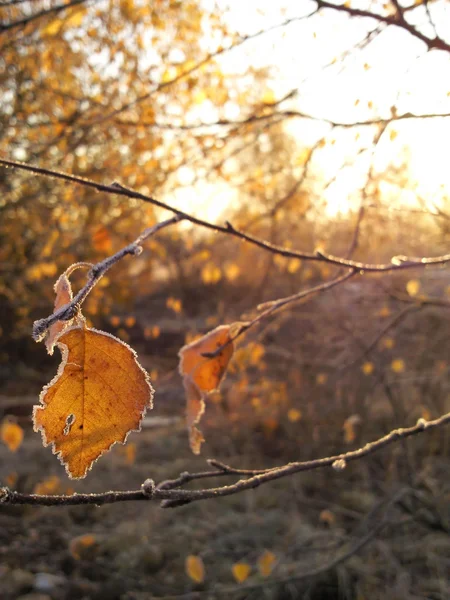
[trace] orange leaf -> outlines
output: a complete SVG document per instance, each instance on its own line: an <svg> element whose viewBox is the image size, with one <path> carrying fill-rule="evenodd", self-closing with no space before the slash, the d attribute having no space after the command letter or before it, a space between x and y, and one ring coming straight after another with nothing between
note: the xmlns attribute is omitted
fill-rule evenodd
<svg viewBox="0 0 450 600"><path fill-rule="evenodd" d="M248 577L251 571L251 568L249 564L242 562L237 562L232 567L232 572L235 579L238 583L243 583Z"/></svg>
<svg viewBox="0 0 450 600"><path fill-rule="evenodd" d="M56 282L54 286L54 291L56 292L56 296L54 306L54 312L71 301L73 298L71 285L66 273L63 273ZM48 354L52 355L57 337L65 330L71 326L73 319L69 321L58 321L52 324L49 329L46 341L45 342Z"/></svg>
<svg viewBox="0 0 450 600"><path fill-rule="evenodd" d="M396 373L402 373L405 369L405 364L403 359L399 358L400 359L394 359L391 364L391 369Z"/></svg>
<svg viewBox="0 0 450 600"><path fill-rule="evenodd" d="M202 583L205 577L205 573L204 564L202 560L199 556L191 555L186 557L185 566L186 573L194 582L198 583Z"/></svg>
<svg viewBox="0 0 450 600"><path fill-rule="evenodd" d="M319 520L323 523L329 526L331 526L335 525L336 521L336 517L334 513L330 510L329 509L325 509L323 510L322 510L319 516Z"/></svg>
<svg viewBox="0 0 450 600"><path fill-rule="evenodd" d="M205 398L207 393L217 389L234 350L231 331L235 332L235 326L226 325L218 327L199 339L183 347L179 352L180 360L179 370L183 378L187 404L186 417L190 441L190 446L194 454L199 454L201 445L204 440L202 433L196 426L199 422L205 410ZM209 358L202 355L213 352L227 343L217 356Z"/></svg>
<svg viewBox="0 0 450 600"><path fill-rule="evenodd" d="M77 326L65 331L56 342L62 353L62 361L56 376L41 392L39 405L34 407L33 415L34 431L41 431L44 447L50 444L71 478L83 478L94 462L116 442L125 443L129 431L138 431L147 408L152 408L153 390L146 373L138 362L135 352L121 341L109 334L92 329Z"/></svg>
<svg viewBox="0 0 450 600"><path fill-rule="evenodd" d="M59 477L53 474L35 485L33 490L34 494L43 495L53 495L57 494L61 492L61 481Z"/></svg>
<svg viewBox="0 0 450 600"><path fill-rule="evenodd" d="M14 453L18 450L22 443L24 434L22 428L18 424L6 419L1 423L0 428L0 438L10 451Z"/></svg>
<svg viewBox="0 0 450 600"><path fill-rule="evenodd" d="M374 366L372 362L366 361L362 366L362 370L365 375L369 375L373 373L374 369Z"/></svg>
<svg viewBox="0 0 450 600"><path fill-rule="evenodd" d="M302 416L302 414L300 410L293 408L291 408L288 412L288 418L290 422L295 423L301 420Z"/></svg>
<svg viewBox="0 0 450 600"><path fill-rule="evenodd" d="M231 337L230 330L232 326L228 325L224 325L216 328L199 339L185 346L179 351L180 361L180 371L181 375L189 375L201 391L208 392L216 390L225 372L227 366L233 354L234 349L233 342L230 342ZM212 353L225 344L227 344L218 355L212 358L202 356L206 353Z"/></svg>
<svg viewBox="0 0 450 600"><path fill-rule="evenodd" d="M408 281L406 285L406 289L408 294L412 297L416 296L419 292L420 288L420 282L417 280L411 279L413 280Z"/></svg>
<svg viewBox="0 0 450 600"><path fill-rule="evenodd" d="M105 226L99 226L93 231L92 236L92 242L94 247L97 252L108 254L112 251L112 241L109 232Z"/></svg>
<svg viewBox="0 0 450 600"><path fill-rule="evenodd" d="M343 426L344 434L344 438L345 442L349 444L354 442L356 438L357 434L356 428L360 426L362 422L361 417L357 414L353 414L345 420Z"/></svg>
<svg viewBox="0 0 450 600"><path fill-rule="evenodd" d="M262 577L267 577L271 575L276 558L275 554L273 552L265 550L263 554L259 557L257 563L258 569Z"/></svg>
<svg viewBox="0 0 450 600"><path fill-rule="evenodd" d="M96 550L98 549L99 541L95 534L85 534L76 537L71 540L69 544L69 551L72 557L76 560L84 559L91 560L95 554Z"/></svg>

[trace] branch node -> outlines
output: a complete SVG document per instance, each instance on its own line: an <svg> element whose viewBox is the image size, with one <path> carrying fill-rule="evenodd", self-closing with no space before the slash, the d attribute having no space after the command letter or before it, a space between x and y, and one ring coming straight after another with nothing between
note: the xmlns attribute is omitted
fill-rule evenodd
<svg viewBox="0 0 450 600"><path fill-rule="evenodd" d="M43 340L47 331L48 328L47 323L47 319L39 319L34 322L33 327L32 337L34 341L39 342Z"/></svg>
<svg viewBox="0 0 450 600"><path fill-rule="evenodd" d="M221 462L215 459L207 459L207 463L211 466L219 470L219 471L227 473L230 470L228 466Z"/></svg>
<svg viewBox="0 0 450 600"><path fill-rule="evenodd" d="M138 245L134 248L133 254L136 256L139 256L143 251L143 250L142 246Z"/></svg>
<svg viewBox="0 0 450 600"><path fill-rule="evenodd" d="M154 494L155 490L155 483L153 479L149 478L145 480L141 486L141 490L144 495L149 498L152 498Z"/></svg>
<svg viewBox="0 0 450 600"><path fill-rule="evenodd" d="M416 426L421 430L425 430L427 426L427 421L423 418L419 418L417 421Z"/></svg>
<svg viewBox="0 0 450 600"><path fill-rule="evenodd" d="M343 459L338 459L333 462L332 467L335 470L339 472L344 470L346 468L347 464L345 460Z"/></svg>
<svg viewBox="0 0 450 600"><path fill-rule="evenodd" d="M0 504L6 504L9 502L10 496L10 492L9 488L5 487L1 487L3 488L0 488Z"/></svg>

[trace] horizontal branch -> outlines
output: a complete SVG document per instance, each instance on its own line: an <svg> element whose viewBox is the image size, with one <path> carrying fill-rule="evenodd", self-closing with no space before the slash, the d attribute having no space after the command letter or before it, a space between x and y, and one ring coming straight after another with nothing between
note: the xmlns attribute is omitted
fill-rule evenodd
<svg viewBox="0 0 450 600"><path fill-rule="evenodd" d="M403 439L450 424L450 412L434 420L428 421L420 419L414 427L396 429L383 437L356 450L329 457L303 462L288 463L284 466L261 470L252 470L238 469L210 459L209 464L217 470L195 473L184 473L177 479L163 482L156 486L152 479L147 479L142 485L140 490L128 491L111 491L95 494L49 495L28 494L13 491L6 487L0 488L0 503L13 505L56 506L81 505L89 504L98 505L130 501L159 500L164 508L174 507L200 500L224 497L255 488L272 481L301 472L330 467L338 471L343 470L349 462L361 459ZM197 480L232 475L245 476L232 485L194 490L179 488L185 484Z"/></svg>
<svg viewBox="0 0 450 600"><path fill-rule="evenodd" d="M143 201L170 212L180 218L200 227L213 231L233 236L246 241L268 252L285 257L320 262L356 270L361 274L373 272L388 272L450 263L450 254L434 257L410 257L402 255L393 256L390 263L373 264L355 261L320 251L310 252L298 251L275 245L269 242L237 229L229 221L224 225L219 225L205 220L180 210L166 203L126 187L116 182L110 185L101 184L85 178L58 171L0 158L0 165L16 168L44 176L71 182L93 189L99 192L105 192Z"/></svg>

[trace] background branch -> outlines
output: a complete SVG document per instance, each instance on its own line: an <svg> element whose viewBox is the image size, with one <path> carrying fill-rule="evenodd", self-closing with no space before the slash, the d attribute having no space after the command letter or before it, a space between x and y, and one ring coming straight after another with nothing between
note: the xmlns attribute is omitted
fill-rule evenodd
<svg viewBox="0 0 450 600"><path fill-rule="evenodd" d="M285 257L316 261L357 270L363 272L388 272L428 266L445 264L450 262L450 254L434 257L411 257L400 255L392 257L391 263L377 264L365 263L335 256L321 251L311 252L296 251L275 245L237 229L228 221L225 226L215 224L175 208L164 202L135 191L116 182L110 185L101 184L85 178L49 169L38 167L23 163L0 158L0 165L17 168L44 176L64 180L91 188L101 192L112 193L130 198L138 199L168 211L183 219L195 225L214 231L234 236L244 240L271 253Z"/></svg>

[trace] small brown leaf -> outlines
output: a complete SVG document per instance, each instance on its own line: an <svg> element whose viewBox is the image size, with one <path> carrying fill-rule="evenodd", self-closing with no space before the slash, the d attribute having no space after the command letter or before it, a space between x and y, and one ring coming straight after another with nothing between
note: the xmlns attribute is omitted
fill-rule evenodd
<svg viewBox="0 0 450 600"><path fill-rule="evenodd" d="M199 422L205 410L205 399L208 393L218 388L234 350L232 339L232 332L236 331L236 324L218 327L199 339L183 347L179 352L180 360L179 370L183 378L183 384L185 389L187 405L186 414L187 425L189 433L190 446L194 454L199 454L201 445L204 440L202 433L196 426ZM223 346L222 350L215 356L209 357L203 356L215 352Z"/></svg>
<svg viewBox="0 0 450 600"><path fill-rule="evenodd" d="M54 286L54 291L56 292L56 296L54 306L54 311L55 311L72 301L73 296L70 282L65 272L63 273L56 282ZM72 325L73 319L69 321L58 321L52 324L49 329L45 343L48 352L51 356L53 353L56 340L61 333Z"/></svg>
<svg viewBox="0 0 450 600"><path fill-rule="evenodd" d="M185 346L179 351L180 361L180 371L181 375L189 375L202 392L208 392L216 390L225 372L227 366L233 354L234 349L230 334L231 325L224 325L216 328L199 339ZM216 356L209 358L203 355L213 353L218 350L221 346L225 346Z"/></svg>

